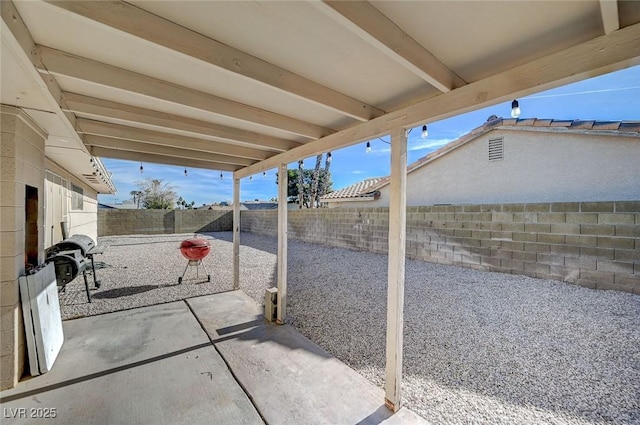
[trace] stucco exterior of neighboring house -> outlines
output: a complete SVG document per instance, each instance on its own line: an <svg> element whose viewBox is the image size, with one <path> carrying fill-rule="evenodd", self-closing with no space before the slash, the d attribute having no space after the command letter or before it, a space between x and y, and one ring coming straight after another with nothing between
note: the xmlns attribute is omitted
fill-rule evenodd
<svg viewBox="0 0 640 425"><path fill-rule="evenodd" d="M407 179L407 205L412 206L447 204L481 204L553 202L615 201L640 200L640 122L610 122L537 119L510 119L494 118L455 141L409 165ZM357 206L380 207L389 205L389 185L387 179L351 197L328 202L329 206L355 206L351 201L360 199Z"/></svg>

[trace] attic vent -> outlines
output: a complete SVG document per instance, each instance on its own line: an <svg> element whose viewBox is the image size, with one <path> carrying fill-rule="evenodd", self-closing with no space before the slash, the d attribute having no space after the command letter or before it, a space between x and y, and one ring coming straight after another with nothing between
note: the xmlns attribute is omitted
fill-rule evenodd
<svg viewBox="0 0 640 425"><path fill-rule="evenodd" d="M503 138L497 138L495 139L490 139L488 143L488 157L489 161L503 160L504 155L504 151Z"/></svg>

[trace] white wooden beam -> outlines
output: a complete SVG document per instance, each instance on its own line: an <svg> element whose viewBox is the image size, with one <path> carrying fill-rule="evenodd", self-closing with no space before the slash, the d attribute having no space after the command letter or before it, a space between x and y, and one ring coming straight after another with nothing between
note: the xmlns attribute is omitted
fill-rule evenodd
<svg viewBox="0 0 640 425"><path fill-rule="evenodd" d="M440 95L422 101L353 127L346 129L275 156L238 171L236 175L243 177L258 173L275 167L280 163L289 163L325 152L332 151L361 142L386 135L397 126L408 128L440 120L477 109L567 84L640 64L640 23L619 30L533 61Z"/></svg>
<svg viewBox="0 0 640 425"><path fill-rule="evenodd" d="M241 218L240 211L240 179L234 177L233 180L233 290L240 290L240 223Z"/></svg>
<svg viewBox="0 0 640 425"><path fill-rule="evenodd" d="M45 69L41 69L42 72L72 77L97 84L139 94L228 117L288 132L292 134L313 139L332 133L332 130L293 118L243 104L134 72L43 46L37 46L37 52L40 56Z"/></svg>
<svg viewBox="0 0 640 425"><path fill-rule="evenodd" d="M385 403L388 408L395 412L401 408L401 392L403 349L404 294L405 274L406 224L407 134L404 128L395 128L391 135L391 165L389 215L387 313Z"/></svg>
<svg viewBox="0 0 640 425"><path fill-rule="evenodd" d="M36 71L43 66L41 59L37 52L36 45L30 32L12 1L4 0L0 2L0 13L3 23L1 29L3 39L6 39L11 49L15 51L23 69L31 76L52 107L70 136L75 138L74 142L78 148L87 154L89 153L75 132L75 115L66 111L61 98L62 91L54 77L50 75L43 75Z"/></svg>
<svg viewBox="0 0 640 425"><path fill-rule="evenodd" d="M53 1L48 3L150 42L198 59L225 70L276 88L360 121L365 121L385 113L379 109L275 65L243 52L125 2Z"/></svg>
<svg viewBox="0 0 640 425"><path fill-rule="evenodd" d="M315 1L311 3L330 17L357 35L365 41L411 72L418 76L442 92L447 92L455 88L465 85L465 81L448 68L437 58L407 34L387 17L367 1Z"/></svg>
<svg viewBox="0 0 640 425"><path fill-rule="evenodd" d="M84 135L85 145L140 153L145 154L155 154L176 158L176 163L180 163L180 159L191 160L206 161L221 164L228 164L240 166L246 166L256 162L249 159L220 154L184 149L180 147L173 147L146 143L144 142L92 135Z"/></svg>
<svg viewBox="0 0 640 425"><path fill-rule="evenodd" d="M277 314L276 323L280 324L284 324L286 320L287 277L288 225L288 172L286 163L281 163L278 167L278 241L277 274Z"/></svg>
<svg viewBox="0 0 640 425"><path fill-rule="evenodd" d="M197 151L235 156L241 158L256 160L262 160L267 158L272 154L263 150L257 150L244 147L201 139L160 132L156 131L110 123L79 118L76 123L79 132L86 134L96 135L129 140L183 149L193 151Z"/></svg>
<svg viewBox="0 0 640 425"><path fill-rule="evenodd" d="M301 145L297 142L221 125L210 122L152 110L110 101L72 93L64 92L62 98L67 109L77 115L93 117L91 119L109 118L157 127L160 132L164 129L169 129L187 133L192 137L200 137L205 136L224 143L232 143L242 146L276 152L282 152Z"/></svg>
<svg viewBox="0 0 640 425"><path fill-rule="evenodd" d="M619 29L620 28L619 19L619 14L618 9L617 0L601 0L599 1L604 31L605 34L608 34Z"/></svg>
<svg viewBox="0 0 640 425"><path fill-rule="evenodd" d="M172 165L183 167L189 167L214 170L234 172L241 166L217 163L207 161L195 160L192 159L188 160L162 155L142 153L94 146L89 148L91 155L100 157L133 161L138 162Z"/></svg>

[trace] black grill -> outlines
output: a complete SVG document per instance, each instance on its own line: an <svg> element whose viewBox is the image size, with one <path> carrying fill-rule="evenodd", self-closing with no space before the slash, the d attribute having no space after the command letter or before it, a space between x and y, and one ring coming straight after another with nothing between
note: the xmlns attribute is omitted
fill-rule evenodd
<svg viewBox="0 0 640 425"><path fill-rule="evenodd" d="M96 289L100 287L100 282L96 276L94 260L94 255L103 253L107 247L103 245L96 246L95 242L89 236L76 234L54 245L47 250L46 255L46 262L53 262L55 266L56 278L58 286L64 291L67 284L75 278L81 273L83 274L88 301L91 302L91 296L86 271L89 266L87 260L91 260L91 270L93 274L94 282Z"/></svg>

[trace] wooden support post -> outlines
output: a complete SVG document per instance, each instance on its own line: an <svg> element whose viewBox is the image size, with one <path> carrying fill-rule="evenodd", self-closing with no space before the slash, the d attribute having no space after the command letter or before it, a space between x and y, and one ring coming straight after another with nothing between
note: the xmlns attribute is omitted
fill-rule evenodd
<svg viewBox="0 0 640 425"><path fill-rule="evenodd" d="M288 207L287 203L288 185L288 172L286 163L279 164L278 175L278 246L277 269L277 285L278 289L277 298L277 316L276 323L280 324L284 324L286 320L286 306L287 284L287 223Z"/></svg>
<svg viewBox="0 0 640 425"><path fill-rule="evenodd" d="M406 207L406 189L407 139L406 130L402 128L397 128L392 131L391 138L391 170L390 183L388 273L386 356L385 405L394 412L399 410L401 406L401 393L403 342L403 317L405 270Z"/></svg>
<svg viewBox="0 0 640 425"><path fill-rule="evenodd" d="M240 258L239 254L240 248L240 179L234 177L233 182L233 290L240 290Z"/></svg>

